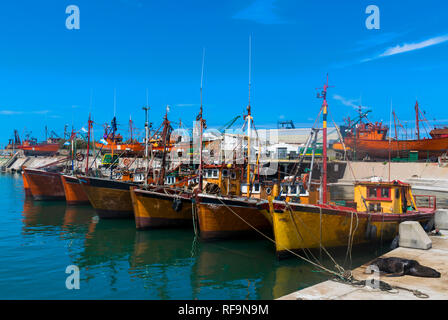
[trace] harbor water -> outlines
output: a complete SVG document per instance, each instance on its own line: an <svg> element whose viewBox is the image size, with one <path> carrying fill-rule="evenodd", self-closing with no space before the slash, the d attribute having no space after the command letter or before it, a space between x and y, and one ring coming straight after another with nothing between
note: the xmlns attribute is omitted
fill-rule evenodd
<svg viewBox="0 0 448 320"><path fill-rule="evenodd" d="M276 259L273 244L264 238L226 241L202 242L195 238L193 229L136 231L134 220L100 220L90 206L77 207L69 206L64 202L36 202L25 199L21 175L0 175L0 211L0 299L273 299L326 280L328 276L315 267L295 257L280 261ZM355 268L389 250L389 243L353 248L352 260L347 260L346 249L331 250L339 264ZM66 286L66 268L73 265L80 269L80 288L69 290ZM350 198L350 187L332 187L332 194L339 199ZM439 206L446 206L448 196L437 193ZM323 255L321 260L328 265L329 260Z"/></svg>

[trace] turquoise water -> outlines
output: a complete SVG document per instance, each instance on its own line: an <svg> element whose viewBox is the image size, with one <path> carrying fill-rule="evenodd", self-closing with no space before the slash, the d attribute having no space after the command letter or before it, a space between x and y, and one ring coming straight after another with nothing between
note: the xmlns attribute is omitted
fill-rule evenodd
<svg viewBox="0 0 448 320"><path fill-rule="evenodd" d="M273 244L264 239L213 242L205 243L195 240L192 229L136 231L133 220L99 220L91 207L68 207L64 202L35 202L25 199L20 175L0 175L0 205L2 209L0 216L0 299L273 299L329 278L314 267L296 258L279 261L275 257ZM354 249L352 266L356 267L372 259L389 248L363 247ZM80 271L80 290L67 290L65 283L68 276L65 272L68 265L77 265ZM340 263L344 262L345 250L339 250L333 254Z"/></svg>

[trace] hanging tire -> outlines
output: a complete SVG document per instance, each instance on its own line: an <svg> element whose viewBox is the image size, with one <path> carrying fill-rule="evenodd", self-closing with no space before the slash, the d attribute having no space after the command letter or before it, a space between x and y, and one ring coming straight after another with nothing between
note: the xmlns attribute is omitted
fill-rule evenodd
<svg viewBox="0 0 448 320"><path fill-rule="evenodd" d="M172 207L174 211L178 212L182 209L183 203L182 205L182 200L178 198L177 198L173 200Z"/></svg>
<svg viewBox="0 0 448 320"><path fill-rule="evenodd" d="M76 159L78 162L82 162L84 159L84 155L80 153L77 153L76 155Z"/></svg>

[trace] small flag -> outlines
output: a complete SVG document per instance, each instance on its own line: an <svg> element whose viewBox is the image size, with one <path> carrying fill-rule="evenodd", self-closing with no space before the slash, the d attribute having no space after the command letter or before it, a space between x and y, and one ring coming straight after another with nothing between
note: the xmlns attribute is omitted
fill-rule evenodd
<svg viewBox="0 0 448 320"><path fill-rule="evenodd" d="M69 143L71 142L67 141L63 144L67 146L71 144Z"/></svg>
<svg viewBox="0 0 448 320"><path fill-rule="evenodd" d="M82 126L81 130L86 133L89 132L83 127Z"/></svg>
<svg viewBox="0 0 448 320"><path fill-rule="evenodd" d="M108 145L107 141L104 139L100 139L99 142L104 145Z"/></svg>

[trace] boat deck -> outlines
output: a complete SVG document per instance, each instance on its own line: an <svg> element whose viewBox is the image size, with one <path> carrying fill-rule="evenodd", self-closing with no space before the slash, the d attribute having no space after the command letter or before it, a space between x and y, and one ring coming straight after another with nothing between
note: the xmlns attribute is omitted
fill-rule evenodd
<svg viewBox="0 0 448 320"><path fill-rule="evenodd" d="M427 300L444 300L448 299L448 231L443 230L441 236L430 236L432 243L432 248L428 250L424 250L405 248L401 247L391 251L381 257L397 257L416 260L422 265L430 267L435 269L441 273L441 278L426 278L410 276L393 277L381 276L380 280L385 282L391 285L419 291L430 296L426 299L423 299L416 296L411 292L402 289L396 290L392 290L396 293L391 293L377 289L373 289L367 286L363 287L356 287L330 280L326 281L279 298L278 300ZM372 276L364 273L369 264L369 262L352 271L355 279L364 280Z"/></svg>

